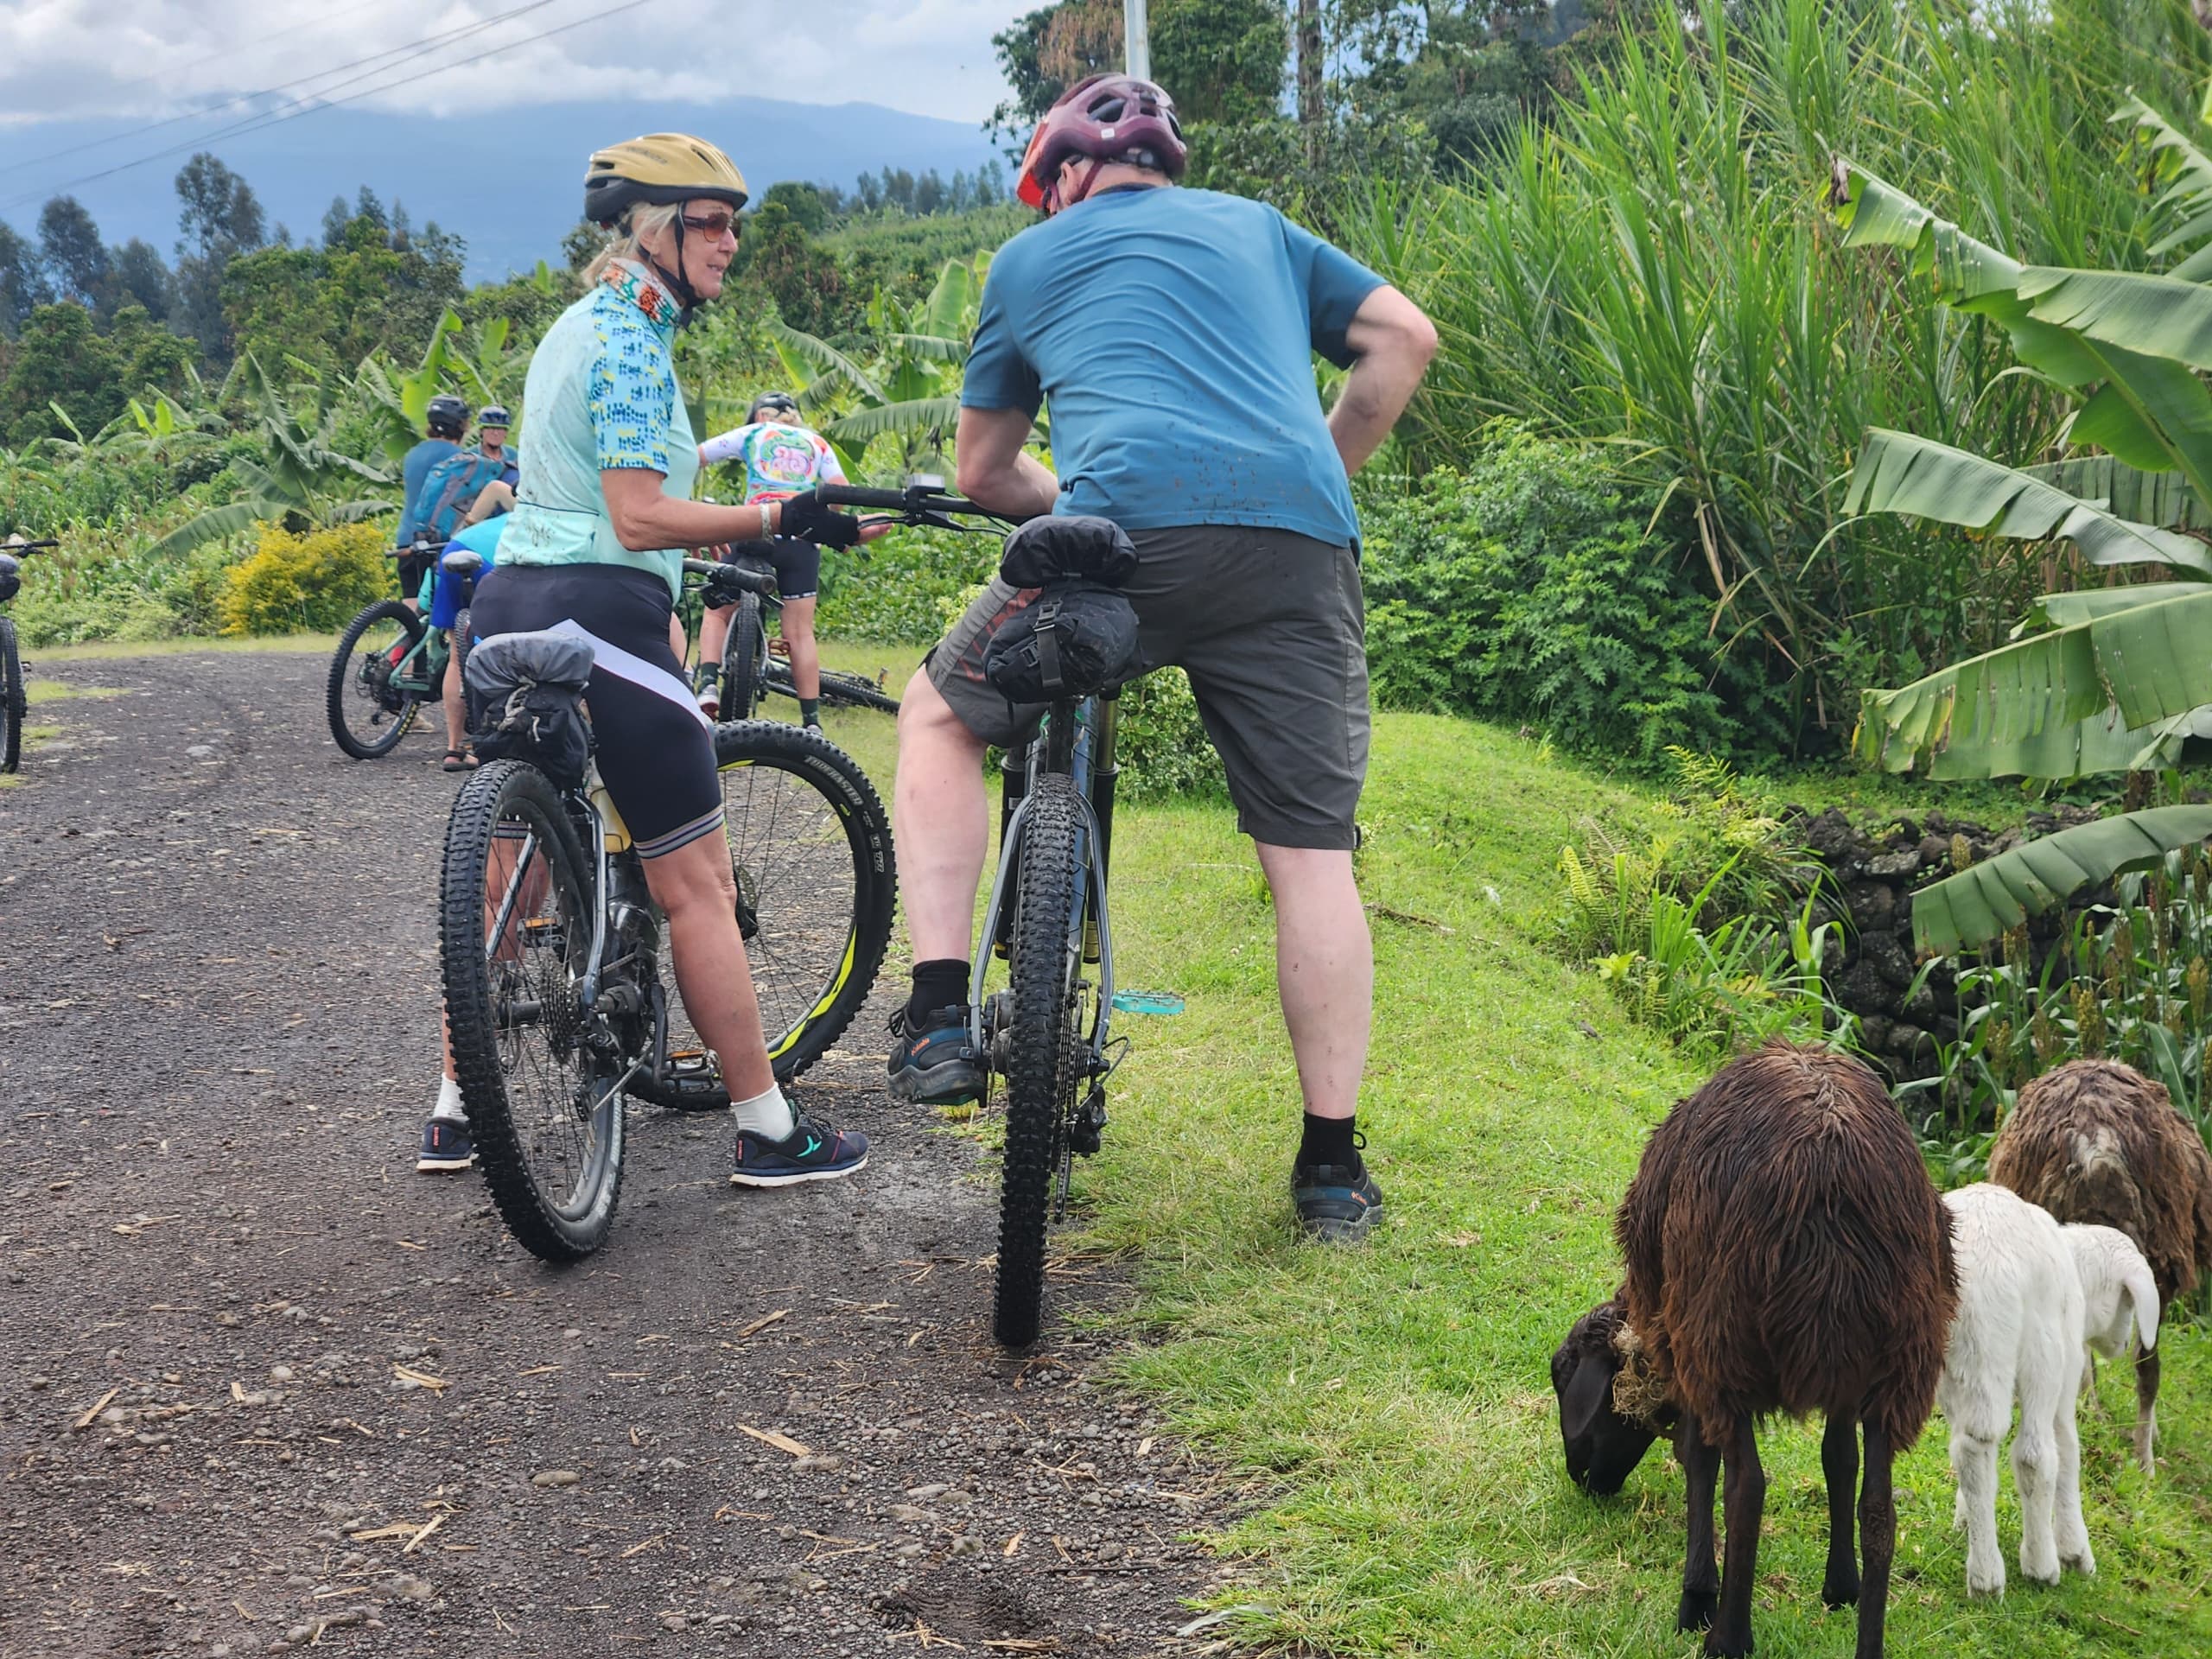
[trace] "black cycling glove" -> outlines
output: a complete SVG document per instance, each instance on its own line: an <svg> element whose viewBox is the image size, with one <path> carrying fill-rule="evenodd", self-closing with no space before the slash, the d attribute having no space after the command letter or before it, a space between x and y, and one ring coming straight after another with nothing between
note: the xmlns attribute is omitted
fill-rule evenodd
<svg viewBox="0 0 2212 1659"><path fill-rule="evenodd" d="M821 504L815 492L809 491L787 499L781 504L779 532L782 536L839 549L855 547L861 538L861 521L856 515L835 512Z"/></svg>

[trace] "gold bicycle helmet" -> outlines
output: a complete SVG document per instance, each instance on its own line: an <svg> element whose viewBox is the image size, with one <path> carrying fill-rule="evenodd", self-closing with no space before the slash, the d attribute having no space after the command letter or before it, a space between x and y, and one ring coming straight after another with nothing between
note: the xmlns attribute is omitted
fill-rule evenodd
<svg viewBox="0 0 2212 1659"><path fill-rule="evenodd" d="M742 208L749 197L742 174L722 149L698 137L679 133L657 133L639 137L596 151L591 157L584 186L584 217L605 228L615 226L632 206L640 203L665 204L704 198L727 202L734 212Z"/></svg>

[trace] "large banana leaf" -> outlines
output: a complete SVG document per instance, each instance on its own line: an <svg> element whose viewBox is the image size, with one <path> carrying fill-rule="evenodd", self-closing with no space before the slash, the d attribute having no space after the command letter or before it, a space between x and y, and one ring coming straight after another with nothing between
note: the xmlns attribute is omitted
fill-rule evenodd
<svg viewBox="0 0 2212 1659"><path fill-rule="evenodd" d="M2078 590L2043 595L2037 600L2030 621L2042 626L2065 627L2140 606L2190 595L2205 590L2194 582L2171 582Z"/></svg>
<svg viewBox="0 0 2212 1659"><path fill-rule="evenodd" d="M2158 206L2174 227L2150 248L2153 257L2162 256L2212 233L2212 158L2139 98L2131 94L2112 120L2134 124L2138 139L2149 153L2151 180L2164 186ZM2178 279L2200 281L2212 276L2212 246L2208 246L2167 273Z"/></svg>
<svg viewBox="0 0 2212 1659"><path fill-rule="evenodd" d="M210 541L244 532L258 519L270 516L265 508L251 499L234 502L201 514L156 543L149 551L156 559L178 556Z"/></svg>
<svg viewBox="0 0 2212 1659"><path fill-rule="evenodd" d="M1840 157L1834 165L1831 201L1847 246L1887 245L1908 250L1911 272L1929 281L1935 297L1960 309L1989 316L2006 327L2021 361L2069 389L2107 391L2093 422L2099 442L2139 466L2180 470L2200 501L2212 502L2212 392L2179 355L2212 352L2212 338L2203 332L2212 291L2172 277L2134 279L2123 273L2078 272L2027 267L1976 239L1865 169ZM2126 279L2118 286L2091 280L2107 276ZM2178 311L2158 302L2181 299ZM2062 325L2068 316L2081 321L2080 327Z"/></svg>
<svg viewBox="0 0 2212 1659"><path fill-rule="evenodd" d="M885 433L912 434L934 429L948 432L957 423L959 404L957 395L944 395L866 408L824 426L824 435L841 443L864 446L868 440Z"/></svg>
<svg viewBox="0 0 2212 1659"><path fill-rule="evenodd" d="M1885 512L1929 518L2001 537L2038 539L2056 536L2073 541L2091 563L2101 565L2156 563L2186 568L2212 579L2212 548L2183 534L2123 519L2037 477L1934 441L1886 429L1868 429L1845 503L1846 514Z"/></svg>
<svg viewBox="0 0 2212 1659"><path fill-rule="evenodd" d="M1948 955L1987 944L2021 922L2126 869L2147 867L2170 852L2212 836L2212 806L2182 805L2157 808L2082 825L2028 842L1932 885L1914 895L1913 917L1916 950L1923 955Z"/></svg>
<svg viewBox="0 0 2212 1659"><path fill-rule="evenodd" d="M1866 690L1853 747L1861 760L1898 772L1943 753L1950 777L2002 775L1991 767L2014 766L2035 739L2058 744L2057 734L2116 708L2120 730L2137 732L2212 702L2212 588L2200 586L2184 595L2098 615L1950 666L1903 688ZM2077 776L2069 769L2037 775Z"/></svg>

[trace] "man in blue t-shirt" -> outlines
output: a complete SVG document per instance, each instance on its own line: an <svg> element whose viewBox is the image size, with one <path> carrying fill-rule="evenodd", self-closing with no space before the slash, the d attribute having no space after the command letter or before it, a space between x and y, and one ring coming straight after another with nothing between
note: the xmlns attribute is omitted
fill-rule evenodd
<svg viewBox="0 0 2212 1659"><path fill-rule="evenodd" d="M1306 1110L1290 1184L1301 1230L1318 1241L1357 1242L1379 1217L1382 1197L1361 1157L1353 1119L1371 1020L1372 952L1351 861L1370 729L1356 518L1347 480L1386 438L1435 352L1435 330L1413 302L1356 261L1259 202L1177 186L1187 154L1167 95L1141 79L1101 75L1071 88L1040 123L1022 166L1021 194L1049 215L994 256L966 372L957 447L958 487L977 502L1014 518L1049 513L1101 515L1129 532L1140 560L1123 591L1137 611L1145 667L1183 666L1275 899L1279 982ZM983 676L984 652L1001 630L1027 626L1036 594L1000 580L975 603L913 677L903 706L893 820L915 965L888 1070L894 1096L939 1103L976 1097L983 1079L965 1044L970 930L988 830L980 769L987 746L1020 741L1042 710L1011 705ZM1315 351L1351 371L1333 410L1324 416L1312 372ZM1046 400L1058 476L1024 450Z"/></svg>
<svg viewBox="0 0 2212 1659"><path fill-rule="evenodd" d="M425 410L426 437L410 448L402 461L403 501L393 545L399 549L398 575L402 598L410 609L418 609L417 593L436 557L435 553L415 554L406 551L416 538L423 486L429 473L441 461L458 452L470 416L468 407L461 398L446 393L431 397Z"/></svg>

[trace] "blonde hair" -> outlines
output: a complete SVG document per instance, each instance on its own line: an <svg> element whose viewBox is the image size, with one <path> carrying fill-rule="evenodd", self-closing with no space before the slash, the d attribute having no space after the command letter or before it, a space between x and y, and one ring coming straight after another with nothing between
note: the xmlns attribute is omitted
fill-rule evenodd
<svg viewBox="0 0 2212 1659"><path fill-rule="evenodd" d="M636 204L627 210L616 233L601 249L584 270L583 278L587 285L598 283L612 264L620 260L644 261L643 240L647 235L657 236L671 228L682 213L683 203Z"/></svg>

